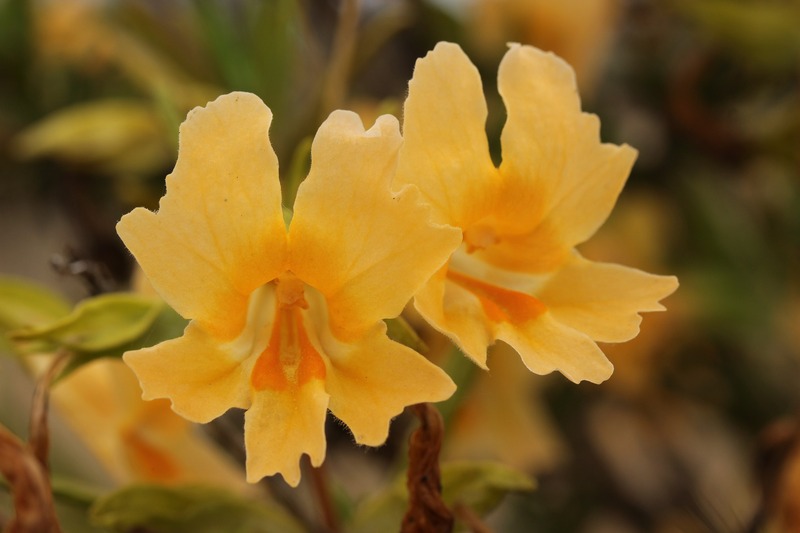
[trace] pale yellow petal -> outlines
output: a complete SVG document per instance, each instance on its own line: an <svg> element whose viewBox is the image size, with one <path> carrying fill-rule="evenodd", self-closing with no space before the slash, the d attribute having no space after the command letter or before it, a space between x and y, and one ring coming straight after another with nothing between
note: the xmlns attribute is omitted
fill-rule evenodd
<svg viewBox="0 0 800 533"><path fill-rule="evenodd" d="M600 143L599 122L596 116L582 113L572 69L558 57L529 46L512 45L499 66L498 87L506 106L508 116L501 138L503 159L500 170L504 186L495 212L497 229L502 233L521 235L535 230L556 236L566 249L586 240L607 218L626 180L637 152L627 145L619 146ZM537 230L538 225L546 228Z"/></svg>
<svg viewBox="0 0 800 533"><path fill-rule="evenodd" d="M389 190L398 150L401 141L396 120L389 116L380 117L373 127L365 132L358 116L350 112L338 111L333 113L319 129L312 148L312 167L308 177L299 188L289 232L290 248L290 270L306 283L320 291L327 298L332 326L340 338L350 337L372 326L381 319L398 315L417 290L460 243L460 233L457 229L432 225L428 220L430 210L422 204L417 190L412 185L394 194Z"/></svg>
<svg viewBox="0 0 800 533"><path fill-rule="evenodd" d="M554 272L564 264L571 256L573 247L566 244L563 234L558 233L559 229L545 221L529 233L521 234L502 235L498 242L484 250L478 250L474 252L476 257L495 267L518 273L537 274L542 274Z"/></svg>
<svg viewBox="0 0 800 533"><path fill-rule="evenodd" d="M385 324L378 324L355 343L347 344L339 341L329 332L321 332L321 345L328 357L326 388L331 397L330 408L334 415L347 425L358 443L371 446L378 446L384 443L387 437L391 420L402 412L406 406L418 403L444 401L455 391L455 384L443 371L418 353L387 338Z"/></svg>
<svg viewBox="0 0 800 533"><path fill-rule="evenodd" d="M283 222L277 160L268 137L272 114L259 98L249 93L232 93L219 98L204 108L195 108L181 126L179 156L174 170L167 180L167 193L162 199L157 213L138 208L122 218L117 227L118 233L137 260L159 294L184 317L198 320L208 332L230 339L240 332L244 325L247 297L252 290L276 277L285 266L285 227Z"/></svg>
<svg viewBox="0 0 800 533"><path fill-rule="evenodd" d="M128 465L131 479L125 481L172 484L202 484L220 486L242 493L248 490L241 467L237 464L202 433L192 428L188 428L178 436L168 435L148 427L142 427L123 434L120 443L120 454Z"/></svg>
<svg viewBox="0 0 800 533"><path fill-rule="evenodd" d="M466 459L471 460L497 459L517 469L528 471L539 471L552 468L563 457L565 449L555 425L541 397L547 382L525 370L517 353L505 343L498 343L492 348L489 358L489 372L480 373L456 413L452 423L449 427L443 455L444 460Z"/></svg>
<svg viewBox="0 0 800 533"><path fill-rule="evenodd" d="M678 289L678 280L673 276L657 276L635 269L615 264L591 262L575 254L570 263L556 273L542 288L538 296L550 309L556 320L585 333L598 342L624 342L638 335L641 318L639 313L665 310L659 301Z"/></svg>
<svg viewBox="0 0 800 533"><path fill-rule="evenodd" d="M435 328L450 337L466 355L482 368L486 369L487 348L494 342L493 327L485 315L478 300L468 291L446 280L444 269L428 281L415 297L414 302L415 307L425 320Z"/></svg>
<svg viewBox="0 0 800 533"><path fill-rule="evenodd" d="M587 380L600 383L610 375L612 367L593 340L584 334L558 322L538 295L538 281L535 277L504 274L500 271L485 269L482 276L474 277L451 268L446 274L434 277L415 298L415 307L430 324L450 337L473 361L486 369L486 350L497 340L504 340L517 351L527 367L536 374L545 374L558 370L573 381Z"/></svg>
<svg viewBox="0 0 800 533"><path fill-rule="evenodd" d="M564 325L557 321L549 311L534 319L523 324L500 323L497 327L497 338L507 343L518 352L525 366L532 372L542 375L557 370L572 381L577 383L584 380L599 384L609 378L613 371L613 366L593 340L583 333Z"/></svg>
<svg viewBox="0 0 800 533"><path fill-rule="evenodd" d="M231 408L248 408L250 401L249 378L240 361L222 348L216 339L202 330L196 323L192 322L186 329L183 336L152 347L125 353L122 359L131 367L138 378L142 387L144 399L167 398L171 400L173 410L188 419L196 422L205 423L219 416Z"/></svg>
<svg viewBox="0 0 800 533"><path fill-rule="evenodd" d="M465 228L485 215L492 204L494 194L499 184L497 172L490 158L485 130L487 109L479 73L458 45L450 43L439 43L427 56L417 61L412 79L409 84L409 94L404 106L403 131L404 143L400 153L396 183L413 183L419 186L426 198L434 207L439 221Z"/></svg>
<svg viewBox="0 0 800 533"><path fill-rule="evenodd" d="M324 381L313 378L300 387L292 387L278 391L266 389L254 394L252 407L245 413L245 436L247 481L254 483L264 477L280 473L289 485L296 487L301 480L300 459L303 454L308 454L313 466L320 466L325 458L326 442L324 427L329 397L324 388Z"/></svg>

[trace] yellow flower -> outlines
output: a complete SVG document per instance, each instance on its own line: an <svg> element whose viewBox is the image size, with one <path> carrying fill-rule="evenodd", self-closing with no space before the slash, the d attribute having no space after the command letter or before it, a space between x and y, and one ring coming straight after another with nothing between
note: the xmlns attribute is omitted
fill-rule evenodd
<svg viewBox="0 0 800 533"><path fill-rule="evenodd" d="M193 421L208 422L233 407L244 409L248 481L279 473L294 487L300 480L299 458L305 452L317 467L325 457L324 422L328 408L351 429L358 444L379 445L386 440L390 420L409 404L443 400L453 393L454 384L440 369L415 352L386 338L384 318L399 315L404 305L459 244L458 231L429 223L429 211L413 186L394 194L389 189L401 140L396 119L383 115L368 132L354 113L336 110L320 127L312 147L312 170L298 190L293 218L287 230L282 213L278 163L267 136L272 113L255 95L234 92L190 113L180 132L180 153L157 214L138 207L118 223L118 232L159 294L183 316L192 319L183 336L150 348L124 354L124 359L139 377L146 399L169 397L176 412Z"/></svg>
<svg viewBox="0 0 800 533"><path fill-rule="evenodd" d="M208 483L225 486L239 492L244 492L246 488L238 467L214 445L191 427L190 423L174 414L166 400L147 402L141 401L138 383L130 370L119 360L102 358L81 367L55 386L51 394L52 403L116 481L122 483L137 481L163 484Z"/></svg>
<svg viewBox="0 0 800 533"><path fill-rule="evenodd" d="M521 471L538 472L551 469L566 457L566 448L542 399L544 381L524 372L516 355L507 345L496 345L490 352L491 372L481 373L477 376L468 393L459 407L447 432L443 455L446 460L498 460Z"/></svg>
<svg viewBox="0 0 800 533"><path fill-rule="evenodd" d="M469 357L485 368L487 347L498 339L514 347L530 371L541 374L557 370L572 380L604 381L614 369L595 342L622 342L637 336L641 311L663 310L658 301L676 290L677 278L656 276L623 266L587 261L574 248L589 238L608 217L637 154L633 148L600 143L598 117L581 112L572 69L557 57L528 46L512 45L500 65L497 83L508 114L501 140L504 161L497 169L491 161L485 133L486 109L479 73L457 45L441 42L428 56L418 61L404 110L404 138L396 178L399 184L416 183L434 208L436 220L463 230L463 244L415 297L415 306L432 325L450 336Z"/></svg>
<svg viewBox="0 0 800 533"><path fill-rule="evenodd" d="M483 55L496 57L493 53L510 40L518 40L556 53L563 58L575 69L579 87L584 94L593 91L602 72L609 49L615 35L623 6L619 0L479 0L471 5L469 20L471 28L469 35Z"/></svg>

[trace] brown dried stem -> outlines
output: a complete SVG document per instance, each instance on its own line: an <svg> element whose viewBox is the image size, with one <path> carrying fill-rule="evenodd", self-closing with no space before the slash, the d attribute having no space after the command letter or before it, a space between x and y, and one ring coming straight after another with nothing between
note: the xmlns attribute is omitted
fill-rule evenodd
<svg viewBox="0 0 800 533"><path fill-rule="evenodd" d="M49 446L48 414L49 394L50 385L67 363L71 354L65 350L60 350L49 366L37 381L32 402L29 435L29 445L35 457L43 467L45 473L49 472L49 462L48 458Z"/></svg>
<svg viewBox="0 0 800 533"><path fill-rule="evenodd" d="M6 478L13 494L15 516L4 529L4 533L61 533L55 510L49 476L48 456L49 446L48 415L49 391L50 385L63 368L71 355L66 351L60 351L47 369L37 382L32 402L29 434L29 442L26 444L0 424L0 473Z"/></svg>
<svg viewBox="0 0 800 533"><path fill-rule="evenodd" d="M30 447L24 443L7 429L0 424L0 472L7 480L13 493L15 516L5 528L4 533L61 533L56 516L48 475Z"/></svg>
<svg viewBox="0 0 800 533"><path fill-rule="evenodd" d="M407 484L409 495L409 506L401 526L401 533L449 533L453 530L454 517L441 498L441 480L439 462L439 455L443 439L444 425L440 412L429 403L413 405L411 409L419 418L421 423L419 428L413 433L410 440Z"/></svg>

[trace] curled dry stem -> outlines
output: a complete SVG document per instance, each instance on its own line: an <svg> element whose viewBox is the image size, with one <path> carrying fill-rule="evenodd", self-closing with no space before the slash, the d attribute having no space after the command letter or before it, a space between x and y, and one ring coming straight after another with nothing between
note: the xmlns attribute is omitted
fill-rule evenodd
<svg viewBox="0 0 800 533"><path fill-rule="evenodd" d="M7 525L4 533L61 533L56 517L48 476L43 466L38 460L31 448L4 427L0 425L0 471L12 487L15 516Z"/></svg>
<svg viewBox="0 0 800 533"><path fill-rule="evenodd" d="M61 351L37 382L32 404L28 444L23 442L6 428L0 424L0 473L4 476L12 490L15 516L6 526L3 533L61 533L55 510L49 477L48 456L49 445L48 414L49 386L63 368L70 356L69 352Z"/></svg>
<svg viewBox="0 0 800 533"><path fill-rule="evenodd" d="M48 414L49 396L49 389L54 380L63 369L71 355L68 351L60 350L49 366L37 381L32 402L29 433L29 445L35 457L43 467L45 473L49 473L49 462L48 458L49 446Z"/></svg>
<svg viewBox="0 0 800 533"><path fill-rule="evenodd" d="M455 518L442 499L439 455L443 439L444 426L441 414L430 403L412 405L412 410L420 420L420 426L412 435L410 440L407 484L409 496L409 506L401 526L401 533L450 533L453 529Z"/></svg>

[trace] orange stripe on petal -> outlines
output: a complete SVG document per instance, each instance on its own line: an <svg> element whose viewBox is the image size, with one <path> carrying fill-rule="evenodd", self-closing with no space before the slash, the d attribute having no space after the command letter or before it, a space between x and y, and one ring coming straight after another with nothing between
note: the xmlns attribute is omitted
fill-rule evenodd
<svg viewBox="0 0 800 533"><path fill-rule="evenodd" d="M126 445L126 450L134 471L150 480L164 482L175 481L181 477L181 469L173 458L169 454L148 442L133 430L123 436L123 440Z"/></svg>
<svg viewBox="0 0 800 533"><path fill-rule="evenodd" d="M487 317L493 322L508 322L514 324L521 324L534 319L542 314L547 310L547 306L539 300L532 296L493 285L452 270L448 270L447 278L454 283L468 291L477 297Z"/></svg>
<svg viewBox="0 0 800 533"><path fill-rule="evenodd" d="M268 346L256 361L251 374L251 383L256 390L284 390L291 386L301 386L313 379L325 379L325 366L322 358L311 342L303 324L302 311L297 307L281 307L279 303Z"/></svg>

